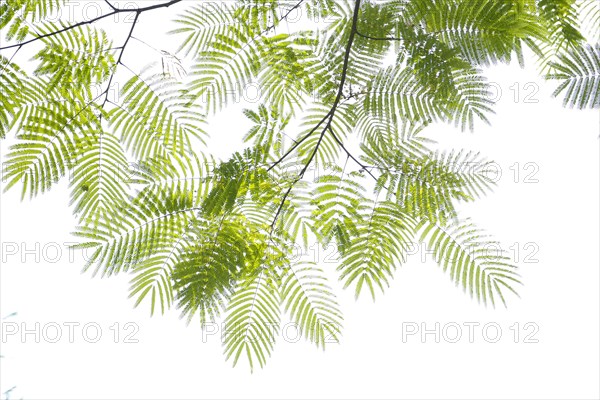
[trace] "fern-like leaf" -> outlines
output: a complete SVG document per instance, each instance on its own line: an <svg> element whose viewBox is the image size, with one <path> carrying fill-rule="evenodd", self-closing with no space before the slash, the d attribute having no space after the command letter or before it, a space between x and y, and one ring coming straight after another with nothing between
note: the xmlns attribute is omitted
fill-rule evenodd
<svg viewBox="0 0 600 400"><path fill-rule="evenodd" d="M295 323L297 323L303 335L310 341L319 346L324 348L327 343L338 343L341 332L341 325L342 315L331 288L327 285L327 280L321 270L313 264L303 264L301 265L291 265L286 268L282 281L282 299L286 311L290 313Z"/></svg>
<svg viewBox="0 0 600 400"><path fill-rule="evenodd" d="M422 219L417 228L428 247L433 253L436 260L457 286L461 286L468 294L484 304L495 306L497 297L506 305L504 293L507 290L517 295L514 285L520 283L519 276L516 271L516 267L510 263L510 259L497 243L488 239L486 235L469 221L453 221L450 225L443 227Z"/></svg>
<svg viewBox="0 0 600 400"><path fill-rule="evenodd" d="M586 45L574 48L559 56L558 61L550 64L554 71L547 76L547 79L556 80L560 82L559 87L554 91L554 96L564 95L564 105L581 109L588 108L600 108L600 44L595 45Z"/></svg>

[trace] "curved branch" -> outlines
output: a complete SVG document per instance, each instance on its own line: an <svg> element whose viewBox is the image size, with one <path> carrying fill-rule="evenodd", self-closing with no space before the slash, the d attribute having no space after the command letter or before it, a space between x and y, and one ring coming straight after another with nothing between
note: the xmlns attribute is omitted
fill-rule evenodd
<svg viewBox="0 0 600 400"><path fill-rule="evenodd" d="M283 159L295 148L306 139L311 134L318 129L324 120L328 120L320 135L317 143L311 155L296 179L290 186L284 196L277 210L271 225L271 232L283 208L285 202L295 184L302 179L304 175L314 159L318 151L326 132L331 129L331 125L337 109L343 96L343 90L346 81L352 47L356 36L358 19L361 0L356 0L355 4L351 30L345 52L342 71L337 95L329 112L321 122L307 135L300 140L291 150L287 152ZM273 166L282 161L281 159Z"/></svg>
<svg viewBox="0 0 600 400"><path fill-rule="evenodd" d="M134 9L120 9L111 5L112 12L102 15L87 21L82 21L72 25L67 26L57 31L52 32L40 35L27 41L3 47L0 47L0 51L18 47L22 47L26 45L45 38L54 36L78 27L94 23L105 18L122 13L136 12L138 15L144 12L171 6L182 1L183 0L171 0L167 2L145 7Z"/></svg>

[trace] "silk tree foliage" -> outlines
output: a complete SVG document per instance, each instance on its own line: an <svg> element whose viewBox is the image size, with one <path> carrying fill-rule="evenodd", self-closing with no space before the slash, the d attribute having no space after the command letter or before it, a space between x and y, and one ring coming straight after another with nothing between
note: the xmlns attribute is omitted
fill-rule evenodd
<svg viewBox="0 0 600 400"><path fill-rule="evenodd" d="M273 326L288 318L300 325L303 335L319 347L340 338L342 315L323 266L298 260L297 246L306 252L313 243L339 248L338 276L344 287L373 298L385 290L407 256L412 242L425 242L454 283L483 305L503 304L520 282L516 268L487 235L455 210L458 203L471 202L493 188L485 158L470 151L435 152L426 132L431 123L446 123L471 131L494 112L484 71L490 65L518 60L523 65L526 51L535 55L540 72L554 84L566 107L600 108L600 8L595 0L312 0L170 1L145 3L135 10L121 9L110 1L103 2L104 12L88 22L50 21L48 17L65 6L64 0L11 0L0 5L1 51L0 136L15 135L15 143L7 150L4 161L5 189L20 188L23 198L46 193L62 179L70 179L71 205L80 222L75 233L91 256L85 268L103 276L131 274L131 297L158 313L176 306L188 320L212 321L223 316L229 332L225 340L225 355L236 363L243 354L253 367L264 365L274 346ZM228 108L233 93L250 84L259 86L263 101L243 113L254 125L248 132L219 132L243 138L248 148L220 162L204 144L211 130L207 118ZM170 39L178 43L177 53L158 52L159 64L137 71L128 66L128 53L145 44L135 36L136 25L143 23L145 14L169 7L177 10ZM101 29L103 19L123 14L132 20L125 37L114 37ZM289 30L287 20L297 12L309 17ZM20 56L24 47L36 48L33 61ZM110 96L111 86L121 80L120 96Z"/></svg>

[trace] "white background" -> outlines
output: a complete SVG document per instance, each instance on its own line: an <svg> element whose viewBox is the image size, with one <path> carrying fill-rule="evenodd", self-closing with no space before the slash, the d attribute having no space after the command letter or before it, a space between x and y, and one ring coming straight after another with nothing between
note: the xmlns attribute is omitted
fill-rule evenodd
<svg viewBox="0 0 600 400"><path fill-rule="evenodd" d="M19 313L2 321L24 328L53 323L62 325L62 337L57 343L37 342L34 334L2 337L1 392L16 385L11 398L38 399L69 399L324 398L485 398L588 399L599 398L599 122L598 112L563 109L560 99L551 99L553 86L540 79L532 60L524 71L515 65L489 68L488 77L503 91L490 127L480 123L474 133L460 133L453 126L435 125L428 130L444 149L462 148L480 151L503 169L497 189L487 197L463 207L464 213L499 240L504 248L520 249L518 256L524 285L520 290L521 298L510 297L508 309L482 307L454 286L428 255L423 263L419 253L398 269L391 288L374 303L366 296L356 303L351 290L345 291L334 281L345 316L342 342L323 351L304 341L280 340L266 367L251 374L245 364L232 368L224 359L219 335L203 338L198 322L187 326L174 309L166 315L150 318L147 305L133 310L133 301L128 299L128 276L104 279L81 273L83 254L67 250L75 223L68 206L69 196L66 181L41 198L20 202L19 188L2 194L0 206L2 255L0 316ZM241 138L249 126L238 110L247 105L241 104L214 118L209 127L217 154L226 155L233 147L242 148ZM162 35L174 10L143 14L134 34L161 49L176 51L176 41ZM402 337L407 324L434 329L436 322L442 327L462 326L462 336L457 343L449 343L456 333L450 328L437 344L433 334ZM138 42L131 41L123 62L136 66L157 58L156 54ZM102 336L96 344L85 340L81 327L93 322L102 328ZM124 324L134 322L140 329L133 337L139 343L124 343ZM498 324L502 331L497 343L490 343L496 332L491 328L485 336L481 328L486 323ZM531 81L540 90L525 103L525 85ZM109 26L119 44L128 27ZM78 323L72 344L65 324ZM534 326L540 328L530 339L538 343L526 343L525 336ZM466 323L477 323L472 344ZM114 323L120 323L120 339L114 343ZM535 182L525 183L527 174L535 169ZM538 252L527 263L522 259L537 247ZM515 162L521 166L521 176L515 178ZM515 323L519 324L520 335L515 344ZM324 264L324 269L333 270L336 264ZM0 143L3 155L9 141ZM515 99L515 83L522 89Z"/></svg>

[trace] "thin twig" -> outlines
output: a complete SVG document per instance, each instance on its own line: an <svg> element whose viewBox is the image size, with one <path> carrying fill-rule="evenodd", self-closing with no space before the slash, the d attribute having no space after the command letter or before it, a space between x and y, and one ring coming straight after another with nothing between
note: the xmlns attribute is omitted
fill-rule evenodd
<svg viewBox="0 0 600 400"><path fill-rule="evenodd" d="M107 87L105 91L106 96L102 105L103 109L107 101L109 92L119 64L122 64L122 58L124 54L125 49L131 38L141 12L137 11L132 26L126 39L124 43L121 47L120 53L118 58L114 66L114 69L109 79Z"/></svg>
<svg viewBox="0 0 600 400"><path fill-rule="evenodd" d="M375 37L364 34L357 31L356 34L361 37L371 40L380 41L401 41L405 40L403 38L391 37Z"/></svg>

